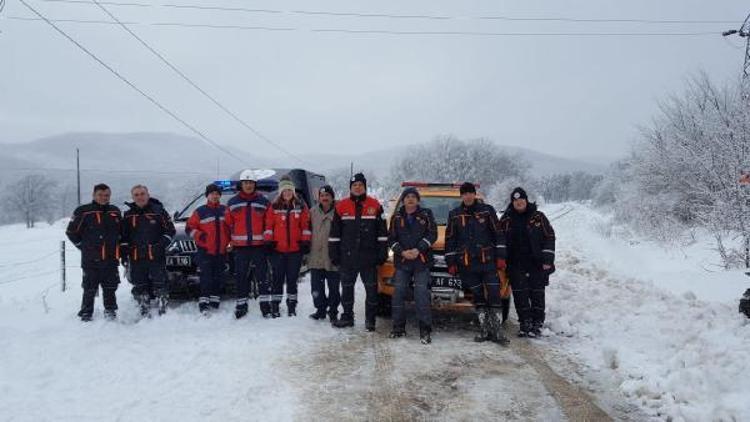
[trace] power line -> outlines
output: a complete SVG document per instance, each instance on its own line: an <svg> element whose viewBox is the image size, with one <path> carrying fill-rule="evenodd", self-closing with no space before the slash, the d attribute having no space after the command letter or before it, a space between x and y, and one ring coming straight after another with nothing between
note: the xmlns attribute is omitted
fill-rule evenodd
<svg viewBox="0 0 750 422"><path fill-rule="evenodd" d="M215 105L241 125L247 129L257 137L291 157L303 163L307 162L306 161L278 144L261 133L240 117L221 103L213 96L208 93L184 73L140 37L121 21L112 13L98 0L90 0L103 11L116 23L140 43L140 44L154 55L163 63Z"/></svg>
<svg viewBox="0 0 750 422"><path fill-rule="evenodd" d="M161 7L166 8L234 12L277 15L290 14L313 16L368 18L435 20L443 21L450 20L491 20L514 21L557 22L590 23L631 23L654 24L718 24L737 23L737 20L699 20L665 19L613 18L586 18L556 17L524 17L497 15L460 16L421 14L369 13L361 12L344 12L325 10L288 10L261 8L233 7L225 6L170 3L149 3L101 1L101 4L126 7ZM89 0L42 0L48 2L83 4L90 4Z"/></svg>
<svg viewBox="0 0 750 422"><path fill-rule="evenodd" d="M245 30L279 32L341 33L346 34L377 35L446 36L506 37L652 37L716 36L717 31L687 32L495 32L473 31L411 31L364 29L318 28L282 27L231 25L205 24L196 24L181 22L143 22L131 20L123 23L127 25L141 25L163 27L178 27L228 30ZM63 23L117 25L115 22L98 20L64 19L51 19L49 21ZM9 16L8 19L23 21L36 21L41 19L15 16Z"/></svg>
<svg viewBox="0 0 750 422"><path fill-rule="evenodd" d="M86 169L81 169L81 172L89 172L93 173L97 172L106 173L137 174L175 175L213 175L215 172L208 171L204 172L192 171L162 171L142 169L135 169L131 170L123 169L103 169L90 168ZM22 171L66 171L75 172L76 168L48 167L3 167L3 170Z"/></svg>
<svg viewBox="0 0 750 422"><path fill-rule="evenodd" d="M246 161L237 156L214 141L159 102L122 75L116 70L101 59L61 29L54 23L43 15L24 0L18 0L25 6L36 15L68 40L114 75L123 82L148 100L158 108L180 123L207 143L212 146L244 164L248 164Z"/></svg>

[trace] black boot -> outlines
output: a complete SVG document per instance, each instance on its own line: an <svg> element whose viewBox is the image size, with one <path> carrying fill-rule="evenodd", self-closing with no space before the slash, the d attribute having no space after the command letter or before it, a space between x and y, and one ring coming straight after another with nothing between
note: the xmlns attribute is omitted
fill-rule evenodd
<svg viewBox="0 0 750 422"><path fill-rule="evenodd" d="M137 300L139 306L140 312L140 316L144 318L151 318L150 309L150 297L147 293L142 295L138 295Z"/></svg>
<svg viewBox="0 0 750 422"><path fill-rule="evenodd" d="M499 344L504 346L509 344L509 341L505 335L502 324L502 309L498 308L490 308L489 316L490 324L490 336L492 341Z"/></svg>
<svg viewBox="0 0 750 422"><path fill-rule="evenodd" d="M389 336L391 338L400 338L405 336L406 335L405 328L404 326L394 326Z"/></svg>
<svg viewBox="0 0 750 422"><path fill-rule="evenodd" d="M104 311L104 315L106 320L112 321L116 320L117 316L116 310L110 309Z"/></svg>
<svg viewBox="0 0 750 422"><path fill-rule="evenodd" d="M318 309L317 311L312 314L309 315L309 319L310 318L314 320L322 320L326 319L327 315L325 311L325 309Z"/></svg>
<svg viewBox="0 0 750 422"><path fill-rule="evenodd" d="M293 317L296 316L296 305L297 305L296 301L287 301L287 305L288 315L289 317Z"/></svg>
<svg viewBox="0 0 750 422"><path fill-rule="evenodd" d="M236 319L240 319L244 317L248 314L248 305L247 303L244 303L236 305L235 312L235 317Z"/></svg>
<svg viewBox="0 0 750 422"><path fill-rule="evenodd" d="M479 332L474 338L474 342L483 342L489 340L490 338L489 324L490 324L488 311L486 307L479 307L478 312Z"/></svg>
<svg viewBox="0 0 750 422"><path fill-rule="evenodd" d="M337 328L341 328L352 327L354 326L354 320L353 315L349 314L342 314L340 319L337 320L333 322L332 321L332 325Z"/></svg>
<svg viewBox="0 0 750 422"><path fill-rule="evenodd" d="M205 301L199 300L199 304L198 302L199 308L199 312L204 315L208 315L210 307L208 301Z"/></svg>
<svg viewBox="0 0 750 422"><path fill-rule="evenodd" d="M519 324L519 332L518 336L521 337L527 337L530 335L531 329L531 322L527 320L521 320Z"/></svg>
<svg viewBox="0 0 750 422"><path fill-rule="evenodd" d="M743 313L744 314L749 318L750 318L750 289L747 289L744 294L742 298L740 300L739 308L739 312Z"/></svg>
<svg viewBox="0 0 750 422"><path fill-rule="evenodd" d="M420 323L420 339L421 343L426 345L431 343L431 326L423 325L425 324Z"/></svg>
<svg viewBox="0 0 750 422"><path fill-rule="evenodd" d="M271 305L271 317L274 318L279 318L280 316L280 312L279 308L280 304L279 302L272 302Z"/></svg>
<svg viewBox="0 0 750 422"><path fill-rule="evenodd" d="M157 297L158 309L158 315L164 315L166 312L168 304L168 296L166 295L160 295Z"/></svg>
<svg viewBox="0 0 750 422"><path fill-rule="evenodd" d="M92 315L87 313L81 314L79 311L79 317L82 322L88 322L92 321Z"/></svg>
<svg viewBox="0 0 750 422"><path fill-rule="evenodd" d="M262 315L263 318L270 318L272 315L271 308L271 304L268 302L261 302L260 304L260 308Z"/></svg>
<svg viewBox="0 0 750 422"><path fill-rule="evenodd" d="M533 321L531 325L530 332L530 336L535 337L541 337L541 331L543 326L543 322L541 321Z"/></svg>
<svg viewBox="0 0 750 422"><path fill-rule="evenodd" d="M367 332L374 332L376 328L376 323L374 319L372 320L367 320L365 324L365 328Z"/></svg>
<svg viewBox="0 0 750 422"><path fill-rule="evenodd" d="M338 314L336 313L329 313L328 315L330 323L333 325L337 320L338 322Z"/></svg>

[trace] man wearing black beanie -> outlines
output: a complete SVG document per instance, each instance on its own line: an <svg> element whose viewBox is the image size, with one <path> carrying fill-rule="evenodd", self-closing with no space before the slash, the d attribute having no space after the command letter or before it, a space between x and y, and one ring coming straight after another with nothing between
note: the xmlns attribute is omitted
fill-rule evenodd
<svg viewBox="0 0 750 422"><path fill-rule="evenodd" d="M459 275L464 287L471 290L480 326L480 333L475 337L475 341L482 342L489 340L505 345L508 341L504 334L502 326L502 309L497 271L501 263L496 259L498 248L497 236L498 220L495 208L480 201L476 194L476 188L472 183L466 182L460 186L462 204L450 212L446 229L446 261L449 273L454 276Z"/></svg>
<svg viewBox="0 0 750 422"><path fill-rule="evenodd" d="M378 200L367 195L367 184L365 176L360 172L350 178L350 195L336 204L334 217L329 237L329 251L332 264L339 267L341 279L341 303L343 310L341 318L333 323L338 328L354 326L354 288L357 275L361 277L366 289L365 325L367 331L375 331L377 300L377 266L383 264L387 258L387 231L382 207Z"/></svg>
<svg viewBox="0 0 750 422"><path fill-rule="evenodd" d="M542 212L538 211L535 203L529 203L527 193L520 186L512 191L509 204L500 220L499 234L500 256L503 260L507 260L507 267L520 327L519 337L540 337L545 317L545 287L548 283L549 276L554 270L555 246L555 233L548 219Z"/></svg>

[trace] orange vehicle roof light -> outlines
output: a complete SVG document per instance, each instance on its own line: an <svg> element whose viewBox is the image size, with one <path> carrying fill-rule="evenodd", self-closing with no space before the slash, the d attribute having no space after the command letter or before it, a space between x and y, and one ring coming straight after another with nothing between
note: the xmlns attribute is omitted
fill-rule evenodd
<svg viewBox="0 0 750 422"><path fill-rule="evenodd" d="M406 181L401 183L401 187L429 187L452 188L460 188L463 183L438 183L428 182L410 181ZM477 189L481 186L478 184L474 184Z"/></svg>

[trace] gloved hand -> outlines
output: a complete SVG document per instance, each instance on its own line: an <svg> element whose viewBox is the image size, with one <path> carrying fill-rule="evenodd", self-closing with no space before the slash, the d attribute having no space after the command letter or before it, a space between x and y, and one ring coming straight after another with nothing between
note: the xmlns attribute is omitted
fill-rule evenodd
<svg viewBox="0 0 750 422"><path fill-rule="evenodd" d="M306 254L310 253L311 247L311 243L308 241L300 241L298 243L300 251L303 255Z"/></svg>
<svg viewBox="0 0 750 422"><path fill-rule="evenodd" d="M452 265L450 265L447 270L450 275L455 276L458 274L458 269L456 265L454 264Z"/></svg>
<svg viewBox="0 0 750 422"><path fill-rule="evenodd" d="M497 270L501 270L503 271L507 269L507 263L505 259L499 258L497 259L496 260L496 268Z"/></svg>

